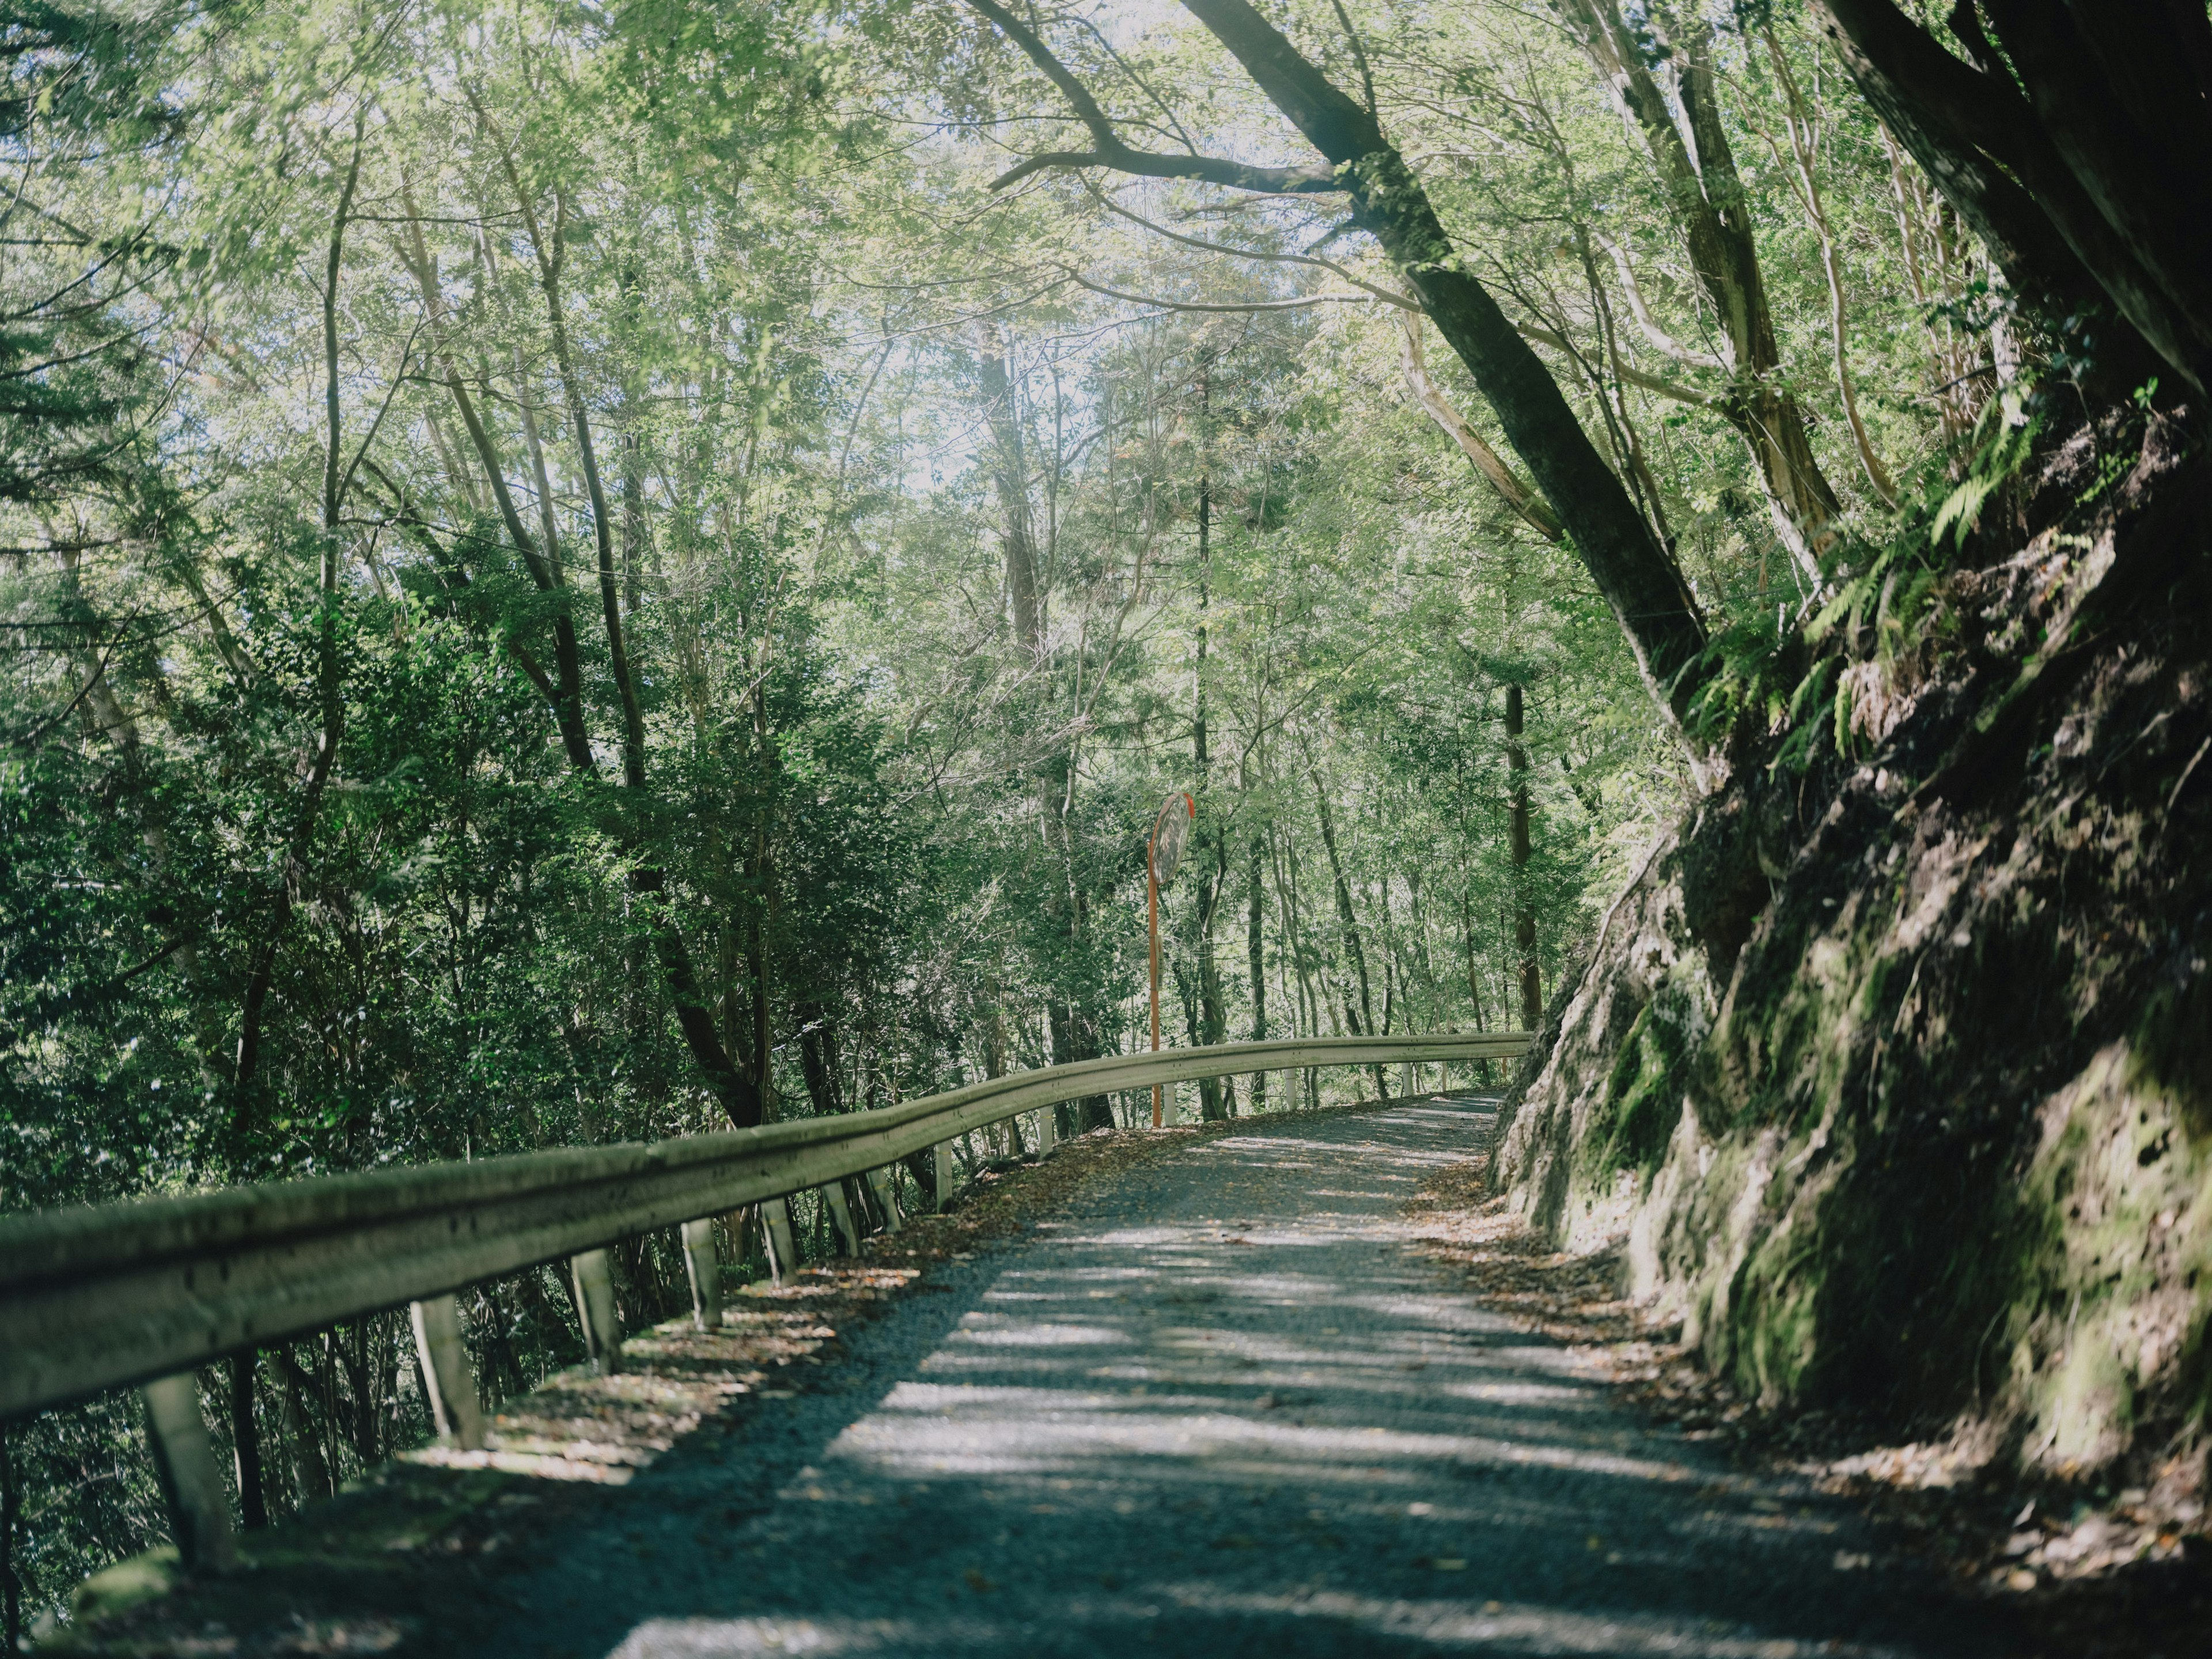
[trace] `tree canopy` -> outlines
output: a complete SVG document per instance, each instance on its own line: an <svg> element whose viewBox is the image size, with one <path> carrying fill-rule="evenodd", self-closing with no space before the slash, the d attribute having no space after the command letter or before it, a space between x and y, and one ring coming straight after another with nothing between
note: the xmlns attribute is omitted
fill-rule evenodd
<svg viewBox="0 0 2212 1659"><path fill-rule="evenodd" d="M1658 829L1734 767L1790 765L1853 742L1851 690L1817 660L1837 627L1898 625L2049 387L2202 387L2191 215L2130 241L2145 209L2021 112L2046 106L2045 9L1990 5L1996 41L1867 0L1748 5L1269 3L1046 9L988 0L816 3L11 0L5 11L0 427L0 1187L10 1208L840 1112L1144 1042L1145 836L1167 791L1196 797L1194 843L1165 903L1172 1041L1534 1024ZM1301 1079L1207 1085L1206 1116L1282 1106ZM62 1564L142 1523L123 1515L32 1565L52 1596ZM1127 1118L1133 1102L1067 1109L1063 1133Z"/></svg>

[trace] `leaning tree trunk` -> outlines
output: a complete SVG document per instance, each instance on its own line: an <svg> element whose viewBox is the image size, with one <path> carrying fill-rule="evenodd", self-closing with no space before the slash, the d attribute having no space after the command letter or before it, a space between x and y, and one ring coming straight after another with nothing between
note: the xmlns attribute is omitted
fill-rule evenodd
<svg viewBox="0 0 2212 1659"><path fill-rule="evenodd" d="M1645 684L1660 704L1684 725L1705 673L1704 621L1678 566L1581 425L1553 376L1454 247L1417 177L1382 132L1377 118L1335 87L1246 0L1184 0L1188 9L1237 57L1267 97L1339 171L1359 224L1374 234L1469 370L1627 637Z"/></svg>
<svg viewBox="0 0 2212 1659"><path fill-rule="evenodd" d="M2185 4L2025 5L2001 0L1989 7L2005 56L1991 48L1970 8L1953 12L1953 27L1973 63L1954 54L1887 0L1815 0L1817 24L1873 108L1981 240L2021 301L2094 358L2088 374L2100 393L2121 397L2161 365L2199 392L2212 384L2212 273L2203 243L2212 218L2211 29L2203 9Z"/></svg>
<svg viewBox="0 0 2212 1659"><path fill-rule="evenodd" d="M1205 155L1145 153L1124 143L1096 100L1029 27L997 0L969 0L1051 79L1093 137L1093 149L1036 155L994 181L1002 188L1040 168L1108 167L1143 176L1203 179L1236 188L1284 192L1345 191L1352 197L1353 222L1376 236L1442 334L1466 363L1624 632L1649 691L1678 725L1701 773L1708 758L1689 717L1708 673L1705 623L1677 564L1574 415L1557 382L1453 246L1418 179L1382 132L1376 115L1346 96L1245 0L1185 0L1186 6L1238 59L1258 87L1331 165L1328 169L1250 167Z"/></svg>
<svg viewBox="0 0 2212 1659"><path fill-rule="evenodd" d="M556 356L592 507L603 614L612 672L622 710L621 750L624 787L641 794L646 788L646 743L641 706L628 653L612 539L612 524L568 335L560 287L562 251L565 246L565 200L556 194L553 235L546 236L508 151L501 147L501 157L537 259ZM735 1127L751 1127L763 1121L764 1093L731 1060L716 1028L714 1014L676 919L665 872L642 847L628 836L629 885L640 900L679 1030L707 1085ZM446 378L491 481L506 529L543 592L562 586L550 556L538 558L508 495L490 440L450 366ZM583 727L574 634L565 611L556 614L556 658L561 675L562 736L571 767L588 777L598 769Z"/></svg>

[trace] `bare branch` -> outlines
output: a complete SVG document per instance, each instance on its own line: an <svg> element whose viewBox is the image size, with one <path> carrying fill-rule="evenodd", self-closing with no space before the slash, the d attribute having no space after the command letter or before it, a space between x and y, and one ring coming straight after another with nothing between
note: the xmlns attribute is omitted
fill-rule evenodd
<svg viewBox="0 0 2212 1659"><path fill-rule="evenodd" d="M1618 366L1619 379L1674 401L1711 408L1717 401L1713 396L1685 386L1649 374L1624 363ZM1570 343L1557 332L1536 325L1517 321L1512 325L1525 340L1576 355Z"/></svg>
<svg viewBox="0 0 2212 1659"><path fill-rule="evenodd" d="M1562 539L1563 528L1556 514L1473 429L1458 410L1443 395L1427 374L1420 339L1421 321L1417 316L1401 319L1403 331L1402 368L1407 385L1431 418L1455 442L1509 507L1546 538L1555 543Z"/></svg>
<svg viewBox="0 0 2212 1659"><path fill-rule="evenodd" d="M1198 250L1248 258L1304 265L1325 270L1376 297L1408 311L1421 312L1421 305L1410 296L1363 279L1335 262L1308 255L1244 249L1212 242L1180 234L1149 220L1124 207L1086 180L1086 187L1098 202L1109 210L1165 238Z"/></svg>
<svg viewBox="0 0 2212 1659"><path fill-rule="evenodd" d="M415 378L408 374L407 366L411 358L414 344L425 324L419 319L410 331L402 352L399 367L390 384L368 433L362 437L353 460L347 467L338 485L341 498L349 488L355 473L360 467L380 428L400 386Z"/></svg>
<svg viewBox="0 0 2212 1659"><path fill-rule="evenodd" d="M1085 289L1106 297L1166 311L1223 313L1277 312L1328 303L1367 303L1367 296L1353 295L1320 295L1274 301L1235 302L1181 301L1128 293L1091 282L1070 269L1068 278Z"/></svg>
<svg viewBox="0 0 2212 1659"><path fill-rule="evenodd" d="M1650 311L1625 249L1615 240L1601 231L1592 230L1593 238L1609 256L1614 266L1632 315L1648 342L1663 353L1689 367L1726 372L1726 367L1717 355L1694 350L1680 343L1658 324Z"/></svg>
<svg viewBox="0 0 2212 1659"><path fill-rule="evenodd" d="M1260 167L1205 155L1175 156L1134 149L1121 140L1109 119L1079 79L1064 65L1036 34L995 0L968 0L970 6L991 21L1049 78L1091 136L1095 149L1089 151L1055 151L1029 158L992 181L994 192L1042 170L1103 167L1139 176L1191 179L1260 193L1283 194L1340 191L1346 188L1331 167Z"/></svg>

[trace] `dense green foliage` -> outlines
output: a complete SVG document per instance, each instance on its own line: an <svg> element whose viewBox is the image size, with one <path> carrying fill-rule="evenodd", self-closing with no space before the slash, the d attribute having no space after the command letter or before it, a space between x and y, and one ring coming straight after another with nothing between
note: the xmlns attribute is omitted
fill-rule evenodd
<svg viewBox="0 0 2212 1659"><path fill-rule="evenodd" d="M1194 847L1168 898L1170 1041L1521 1024L1520 908L1547 995L1692 775L1574 553L1507 503L1438 425L1443 404L1501 450L1495 422L1431 331L1419 398L1395 275L1327 195L1284 199L1094 170L990 181L1069 124L1056 91L961 5L187 3L7 9L0 146L15 177L0 281L0 1203L10 1208L716 1127L731 1109L675 1018L689 994L722 1052L786 1114L842 1110L1144 1042L1144 838L1167 791L1196 794ZM1868 593L1866 546L1929 546L1892 502L1957 483L1981 404L2018 353L1983 258L1786 5L1707 39L1735 170L1706 190L1753 232L1777 347L1758 384L1799 412L1835 513L1809 530L1773 503L1714 310L1686 254L1681 190L1559 18L1493 3L1429 7L1291 8L1292 37L1344 87L1363 82L1463 252L1539 344L1577 415L1684 569L1729 663L1707 712L1833 735L1833 691L1785 647L1827 599ZM1293 141L1206 33L1177 15L1103 12L1051 39L1133 131L1270 159ZM381 1325L323 1349L332 1456L372 1459L407 1432ZM29 1534L34 1601L151 1524L143 1472ZM27 1488L52 1510L125 1454L118 1407L57 1426ZM491 1321L515 1385L570 1340L536 1288ZM1524 691L1531 856L1511 858L1508 687ZM649 1308L678 1270L641 1254L629 1269ZM1243 1079L1198 1102L1211 1115L1256 1105ZM562 714L562 639L574 639L579 707Z"/></svg>

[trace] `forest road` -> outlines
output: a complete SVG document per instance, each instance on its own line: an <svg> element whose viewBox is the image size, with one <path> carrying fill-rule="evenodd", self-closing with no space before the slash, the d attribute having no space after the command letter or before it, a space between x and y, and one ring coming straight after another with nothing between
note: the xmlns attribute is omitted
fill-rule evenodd
<svg viewBox="0 0 2212 1659"><path fill-rule="evenodd" d="M1492 1120L1493 1102L1457 1096L1354 1114L1273 1119L1094 1185L1020 1238L943 1274L944 1296L920 1296L858 1334L850 1358L738 1434L702 1433L640 1478L587 1528L534 1540L543 1564L511 1580L489 1652L513 1656L1127 1655L1662 1654L1760 1659L1805 1655L1967 1655L2002 1651L1998 1638L1892 1560L1848 1506L1732 1468L1717 1451L1638 1419L1557 1346L1486 1310L1417 1253L1400 1208L1433 1168L1468 1155Z"/></svg>

